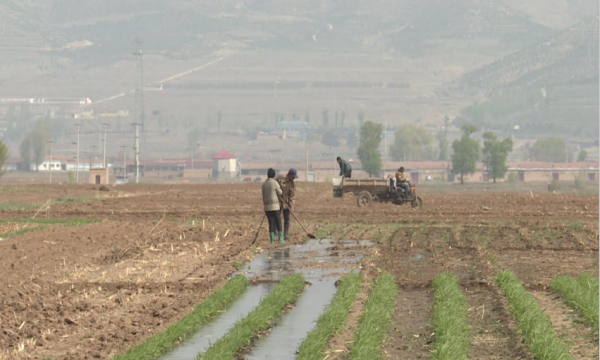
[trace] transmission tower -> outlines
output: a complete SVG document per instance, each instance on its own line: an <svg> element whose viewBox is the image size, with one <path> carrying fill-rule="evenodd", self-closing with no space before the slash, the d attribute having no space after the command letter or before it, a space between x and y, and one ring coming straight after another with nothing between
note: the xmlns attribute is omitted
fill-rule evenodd
<svg viewBox="0 0 600 360"><path fill-rule="evenodd" d="M135 104L135 108L134 112L135 116L139 118L139 122L141 127L142 139L142 152L145 159L147 155L146 136L146 125L145 121L146 119L144 93L144 79L143 56L143 42L141 37L136 37L134 41L135 46L135 50L133 53L136 59L136 79Z"/></svg>

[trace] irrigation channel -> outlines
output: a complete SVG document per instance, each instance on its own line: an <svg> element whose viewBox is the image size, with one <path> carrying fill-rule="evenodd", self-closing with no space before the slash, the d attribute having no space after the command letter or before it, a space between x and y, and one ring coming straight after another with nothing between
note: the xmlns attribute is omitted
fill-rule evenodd
<svg viewBox="0 0 600 360"><path fill-rule="evenodd" d="M193 360L200 353L204 352L214 343L228 332L237 321L248 315L282 278L293 273L301 273L309 284L291 311L286 313L268 335L257 342L245 359L294 359L298 348L302 341L315 325L316 321L329 304L336 292L336 283L344 274L354 270L362 256L362 248L374 245L370 242L349 240L339 241L325 239L320 241L312 240L304 244L275 249L257 255L252 261L238 272L252 281L253 285L224 313L209 325L202 328L179 347L162 357L163 360Z"/></svg>

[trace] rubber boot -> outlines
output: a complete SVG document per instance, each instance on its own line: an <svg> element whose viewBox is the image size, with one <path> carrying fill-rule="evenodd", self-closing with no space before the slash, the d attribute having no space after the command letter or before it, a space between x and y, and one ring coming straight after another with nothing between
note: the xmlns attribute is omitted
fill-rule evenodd
<svg viewBox="0 0 600 360"><path fill-rule="evenodd" d="M284 236L283 235L283 231L279 231L279 243L281 244L285 244Z"/></svg>
<svg viewBox="0 0 600 360"><path fill-rule="evenodd" d="M270 240L271 244L274 244L276 236L276 233L274 232L270 232Z"/></svg>
<svg viewBox="0 0 600 360"><path fill-rule="evenodd" d="M284 240L289 240L289 223L285 224L284 225Z"/></svg>

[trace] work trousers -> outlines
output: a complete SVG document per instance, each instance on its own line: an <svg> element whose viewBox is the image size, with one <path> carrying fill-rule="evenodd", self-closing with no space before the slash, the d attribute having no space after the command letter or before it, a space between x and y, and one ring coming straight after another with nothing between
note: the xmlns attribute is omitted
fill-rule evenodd
<svg viewBox="0 0 600 360"><path fill-rule="evenodd" d="M281 217L280 210L275 210L277 211L265 211L267 218L269 226L269 232L272 233L277 233L281 231L282 231Z"/></svg>
<svg viewBox="0 0 600 360"><path fill-rule="evenodd" d="M283 209L282 211L283 215L284 225L284 234L287 238L288 236L290 224L290 210L288 209Z"/></svg>
<svg viewBox="0 0 600 360"><path fill-rule="evenodd" d="M404 189L405 193L405 198L409 198L410 196L410 187L408 183L404 182L402 183L398 183L397 186L402 187Z"/></svg>

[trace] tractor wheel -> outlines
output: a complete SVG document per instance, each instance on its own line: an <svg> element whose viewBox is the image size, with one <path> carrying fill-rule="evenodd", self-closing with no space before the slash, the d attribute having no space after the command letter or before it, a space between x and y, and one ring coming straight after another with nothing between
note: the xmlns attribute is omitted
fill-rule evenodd
<svg viewBox="0 0 600 360"><path fill-rule="evenodd" d="M423 202L421 197L417 196L416 199L411 202L412 209L413 208L422 209L422 206Z"/></svg>
<svg viewBox="0 0 600 360"><path fill-rule="evenodd" d="M373 198L370 192L366 191L363 191L358 194L357 199L357 203L358 207L370 207L372 204Z"/></svg>

